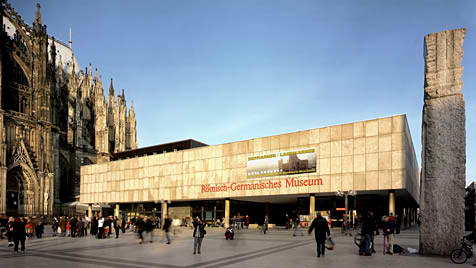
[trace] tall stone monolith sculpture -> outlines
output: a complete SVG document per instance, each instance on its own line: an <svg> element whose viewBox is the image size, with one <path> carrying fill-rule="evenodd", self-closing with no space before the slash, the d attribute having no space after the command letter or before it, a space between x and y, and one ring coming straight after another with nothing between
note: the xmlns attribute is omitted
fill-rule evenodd
<svg viewBox="0 0 476 268"><path fill-rule="evenodd" d="M452 249L458 246L464 231L464 203L466 162L465 101L461 92L463 83L462 78L463 69L462 65L463 45L466 29L455 29L430 34L424 37L425 70L424 99L422 130L422 166L421 197L420 201L422 222L420 228L420 253L427 254L449 255Z"/></svg>

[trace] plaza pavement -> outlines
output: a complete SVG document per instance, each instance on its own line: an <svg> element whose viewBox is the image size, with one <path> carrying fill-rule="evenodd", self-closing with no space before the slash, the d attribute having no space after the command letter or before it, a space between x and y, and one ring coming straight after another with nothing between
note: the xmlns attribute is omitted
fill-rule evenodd
<svg viewBox="0 0 476 268"><path fill-rule="evenodd" d="M267 268L284 267L288 268L297 267L370 267L429 267L434 268L445 267L470 267L473 260L461 265L452 264L448 257L411 255L407 256L397 255L383 255L383 236L376 236L376 247L377 253L370 256L358 256L358 249L354 244L351 237L341 235L339 231L333 232L333 238L336 244L335 250L327 251L325 257L317 258L314 237L308 235L293 237L291 230L272 230L265 235L256 230L241 230L233 241L225 241L222 229L208 228L207 233L202 245L202 254L193 255L193 241L191 229L180 229L171 245L164 245L162 235L156 235L154 243L145 243L139 246L136 234L128 232L121 234L119 239L112 238L100 240L89 237L77 238L49 237L27 240L26 254L14 253L12 248L8 248L6 240L0 240L0 268L42 267L53 268L100 268L104 267L135 268L185 268L246 267ZM409 247L418 248L418 233L417 228L404 231L395 237L395 242L405 248Z"/></svg>

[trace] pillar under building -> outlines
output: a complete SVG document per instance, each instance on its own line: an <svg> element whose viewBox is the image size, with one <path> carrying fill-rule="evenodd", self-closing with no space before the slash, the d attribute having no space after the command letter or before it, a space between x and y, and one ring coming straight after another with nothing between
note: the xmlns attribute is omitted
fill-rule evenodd
<svg viewBox="0 0 476 268"><path fill-rule="evenodd" d="M464 231L464 206L466 159L465 100L461 92L463 84L462 79L463 69L462 65L463 45L466 29L455 29L430 34L424 37L425 74L423 118L422 127L422 161L421 184L421 200L420 253L426 254L449 255L452 249L458 247Z"/></svg>
<svg viewBox="0 0 476 268"><path fill-rule="evenodd" d="M224 223L224 227L226 228L230 226L230 201L229 199L225 199L225 212Z"/></svg>
<svg viewBox="0 0 476 268"><path fill-rule="evenodd" d="M393 215L393 216L397 215L395 213L395 192L394 190L390 190L389 193L389 215Z"/></svg>
<svg viewBox="0 0 476 268"><path fill-rule="evenodd" d="M114 216L119 218L120 211L120 207L119 204L115 204L114 215Z"/></svg>
<svg viewBox="0 0 476 268"><path fill-rule="evenodd" d="M315 203L315 195L313 194L310 195L310 200L309 213L311 220L316 216Z"/></svg>
<svg viewBox="0 0 476 268"><path fill-rule="evenodd" d="M163 221L168 214L167 208L168 210L168 205L166 201L165 201L161 203L161 214L162 216L161 221L162 223L165 221Z"/></svg>

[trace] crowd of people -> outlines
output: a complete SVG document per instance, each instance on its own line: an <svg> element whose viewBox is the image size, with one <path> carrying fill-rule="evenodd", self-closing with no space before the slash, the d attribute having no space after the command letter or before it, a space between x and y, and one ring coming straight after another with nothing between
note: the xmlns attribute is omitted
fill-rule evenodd
<svg viewBox="0 0 476 268"><path fill-rule="evenodd" d="M169 217L165 216L162 223L158 217L134 217L128 220L118 217L109 216L105 217L98 214L90 218L86 216L67 217L69 216L55 217L47 222L51 223L52 236L77 238L89 235L97 239L109 238L114 235L116 239L128 229L137 234L140 244L147 240L151 244L154 240L154 229L162 229L166 240L166 244L171 244L172 221ZM359 220L361 228L360 232L362 237L359 255L369 256L375 252L374 239L381 229L384 236L384 253L393 254L393 235L397 233L398 225L396 219L392 214L382 217L381 222L371 213L365 213ZM44 231L46 219L34 217L11 217L7 219L0 219L0 235L6 234L8 238L8 247L13 247L15 252L25 252L25 240L35 237L42 238ZM315 230L315 237L317 245L317 258L325 254L325 242L330 236L329 221L320 215L316 215L309 227L308 234ZM191 219L191 224L186 220L182 219L180 226L189 226L193 228L193 254L200 254L201 245L206 232L205 228L206 224L201 218L197 217ZM230 228L246 228L249 224L249 217L232 217ZM288 228L293 227L293 237L299 233L304 235L299 216L293 219L290 218ZM265 235L268 229L269 219L265 215L262 230Z"/></svg>

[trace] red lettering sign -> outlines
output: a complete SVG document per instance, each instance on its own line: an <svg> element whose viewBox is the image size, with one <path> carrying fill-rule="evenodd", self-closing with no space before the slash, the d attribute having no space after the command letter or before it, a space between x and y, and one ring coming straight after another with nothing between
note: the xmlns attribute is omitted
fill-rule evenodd
<svg viewBox="0 0 476 268"><path fill-rule="evenodd" d="M233 182L228 185L226 184L217 185L203 184L201 186L201 192L204 193L213 192L236 191L248 191L252 190L273 189L278 189L282 187L282 181L273 181L269 180L267 181L263 181L252 183L237 183ZM309 179L311 178L296 178L290 177L286 179L285 186L286 188L301 187L306 187L313 186L322 185L323 183L321 178Z"/></svg>

